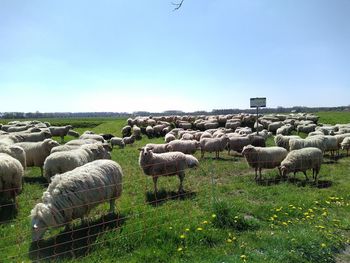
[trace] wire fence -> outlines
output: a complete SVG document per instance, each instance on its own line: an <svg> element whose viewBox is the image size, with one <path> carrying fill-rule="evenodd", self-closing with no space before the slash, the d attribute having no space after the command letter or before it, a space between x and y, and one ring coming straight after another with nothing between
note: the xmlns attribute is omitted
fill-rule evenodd
<svg viewBox="0 0 350 263"><path fill-rule="evenodd" d="M227 160L206 158L206 164L189 170L187 160L154 163L143 167L124 167L122 184L102 184L99 178L95 178L96 186L92 185L81 187L85 181L75 181L72 177L65 192L57 193L51 198L47 198L43 201L41 197L48 185L38 177L36 182L25 182L22 188L3 188L0 193L3 198L0 207L0 225L2 229L0 239L0 249L1 261L8 262L16 262L29 259L35 261L82 257L87 255L97 247L130 236L137 235L140 239L150 231L192 216L192 212L178 209L178 204L181 200L190 201L195 206L197 202L206 202L212 207L220 199L222 180L234 176L249 176L249 180L256 181L257 185L269 185L287 181L297 184L307 184L320 188L332 186L332 181L317 179L317 174L321 167L322 159L310 157L301 158L296 164L278 170L280 161L258 154L249 163L250 169L243 157L231 157ZM35 217L29 217L30 211L36 204L44 202L43 210L36 210ZM296 173L312 171L314 178L295 176ZM155 211L165 204L169 207L163 214ZM117 211L112 213L113 204L116 199ZM125 232L122 227L127 224L131 230ZM4 197L12 197L17 195L16 201ZM244 165L245 175L239 172ZM123 188L122 193L116 193L119 188ZM157 224L153 223L156 216ZM113 176L106 173L106 177ZM262 167L262 176L259 174ZM184 186L181 185L184 178Z"/></svg>

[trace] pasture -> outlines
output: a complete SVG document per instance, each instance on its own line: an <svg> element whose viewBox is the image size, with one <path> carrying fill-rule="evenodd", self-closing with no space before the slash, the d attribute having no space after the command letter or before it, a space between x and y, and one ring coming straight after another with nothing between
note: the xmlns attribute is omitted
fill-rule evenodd
<svg viewBox="0 0 350 263"><path fill-rule="evenodd" d="M302 174L298 174L294 180L285 181L279 180L277 169L263 170L263 180L258 182L254 181L254 170L248 167L244 157L227 155L227 151L221 154L218 160L214 159L215 154L208 154L201 160L199 151L195 155L200 161L200 167L186 170L186 175L184 183L185 194L178 196L176 192L179 182L178 177L161 177L158 181L159 196L154 196L152 179L144 175L138 164L139 148L149 142L160 143L164 141L163 137L150 139L145 136L141 140L122 149L115 147L111 158L120 164L124 172L122 197L117 201L118 214L108 216L108 205L104 204L99 206L90 213L87 222L74 221L73 231L66 232L63 228L49 230L45 236L45 240L31 244L30 211L39 201L48 184L40 177L40 168L28 168L25 175L23 192L18 196L18 213L8 204L2 204L0 209L0 262L24 262L39 260L73 262L78 258L83 262L338 262L350 262L349 255L341 254L350 244L350 159L343 150L339 159L333 160L326 155L320 172L318 186L311 182L306 182ZM72 124L79 133L89 130L99 133L111 133L121 137L121 129L126 123L126 119L85 119L47 120L54 124L61 125ZM332 124L350 122L350 113L328 113L315 113L320 116L319 122ZM274 145L273 139L269 137L267 145ZM67 136L65 142L74 138Z"/></svg>

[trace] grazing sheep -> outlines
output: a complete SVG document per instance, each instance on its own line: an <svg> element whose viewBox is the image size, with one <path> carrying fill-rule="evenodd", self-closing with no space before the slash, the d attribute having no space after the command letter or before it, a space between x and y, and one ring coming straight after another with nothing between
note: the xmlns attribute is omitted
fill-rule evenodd
<svg viewBox="0 0 350 263"><path fill-rule="evenodd" d="M154 136L158 137L162 135L163 131L167 126L168 125L162 124L158 124L154 126L153 125L154 132Z"/></svg>
<svg viewBox="0 0 350 263"><path fill-rule="evenodd" d="M77 138L81 137L79 136L81 135L77 132L73 130L69 130L67 134L67 135Z"/></svg>
<svg viewBox="0 0 350 263"><path fill-rule="evenodd" d="M102 144L86 144L88 145L83 145L79 148L68 151L58 152L53 153L47 157L44 163L44 176L49 182L52 176L72 170L75 168L98 159L110 159L110 155L108 151L104 148Z"/></svg>
<svg viewBox="0 0 350 263"><path fill-rule="evenodd" d="M24 175L24 170L22 164L16 159L9 155L5 153L0 153L0 197L7 200L12 199L17 207L16 197L22 190L22 179Z"/></svg>
<svg viewBox="0 0 350 263"><path fill-rule="evenodd" d="M153 153L162 153L169 152L171 149L170 145L168 143L162 144L158 144L148 143L150 144L146 144L146 146L144 146L152 150Z"/></svg>
<svg viewBox="0 0 350 263"><path fill-rule="evenodd" d="M348 152L349 154L350 144L350 137L346 137L341 143L341 146L342 150L345 150L346 148L347 152L347 156L349 155Z"/></svg>
<svg viewBox="0 0 350 263"><path fill-rule="evenodd" d="M139 164L145 174L153 177L154 187L154 193L158 193L157 184L158 177L163 176L167 176L178 175L180 182L179 189L179 193L184 192L183 187L183 182L185 175L185 169L195 167L199 165L198 161L195 157L179 152L172 152L162 153L158 154L153 152L149 147L143 147L139 149L140 151L139 160Z"/></svg>
<svg viewBox="0 0 350 263"><path fill-rule="evenodd" d="M123 142L123 138L117 137L112 137L110 140L110 142L113 150L113 147L117 145L118 146L120 147L118 148L123 148L125 147L125 143Z"/></svg>
<svg viewBox="0 0 350 263"><path fill-rule="evenodd" d="M166 134L164 139L166 143L169 143L171 141L176 140L176 139L175 135L171 133L168 133Z"/></svg>
<svg viewBox="0 0 350 263"><path fill-rule="evenodd" d="M286 136L279 134L277 135L276 135L274 139L276 146L285 148L285 149L289 151L289 141L292 139L301 139L301 137L295 135L287 136Z"/></svg>
<svg viewBox="0 0 350 263"><path fill-rule="evenodd" d="M50 155L51 151L51 149L57 146L59 146L59 143L51 139L45 139L44 141L40 142L25 142L14 144L20 147L25 151L26 159L26 166L29 167L40 167L41 172L41 176L43 176L43 165L46 158Z"/></svg>
<svg viewBox="0 0 350 263"><path fill-rule="evenodd" d="M203 158L206 151L207 152L215 152L217 160L219 157L219 153L224 150L229 141L229 138L225 135L219 138L204 138L200 140L201 154L201 158Z"/></svg>
<svg viewBox="0 0 350 263"><path fill-rule="evenodd" d="M122 137L126 137L131 136L132 129L130 125L127 125L123 127L122 130Z"/></svg>
<svg viewBox="0 0 350 263"><path fill-rule="evenodd" d="M136 136L132 135L129 137L125 137L124 136L123 141L125 145L129 144L132 145L135 141L135 137Z"/></svg>
<svg viewBox="0 0 350 263"><path fill-rule="evenodd" d="M190 133L186 133L182 134L182 135L180 139L183 140L193 140L194 139L194 135Z"/></svg>
<svg viewBox="0 0 350 263"><path fill-rule="evenodd" d="M290 135L294 128L293 126L289 124L286 124L282 126L276 130L276 135L280 134L285 135Z"/></svg>
<svg viewBox="0 0 350 263"><path fill-rule="evenodd" d="M303 125L298 125L297 127L297 131L298 133L301 132L308 134L309 133L315 131L316 125L317 124L301 124Z"/></svg>
<svg viewBox="0 0 350 263"><path fill-rule="evenodd" d="M24 149L19 146L13 145L1 145L0 143L0 153L5 153L18 160L21 164L24 170L25 168L26 170L26 155Z"/></svg>
<svg viewBox="0 0 350 263"><path fill-rule="evenodd" d="M50 154L57 152L68 151L79 148L82 145L70 145L64 144L66 145L60 145L55 147L51 149L51 153Z"/></svg>
<svg viewBox="0 0 350 263"><path fill-rule="evenodd" d="M64 140L64 136L66 136L67 135L69 130L73 128L71 125L68 125L64 126L52 126L48 127L49 130L52 136L59 136L61 138L61 142L65 141Z"/></svg>
<svg viewBox="0 0 350 263"><path fill-rule="evenodd" d="M82 135L78 138L82 140L91 139L102 142L102 143L105 142L104 138L102 136L95 134L84 134Z"/></svg>
<svg viewBox="0 0 350 263"><path fill-rule="evenodd" d="M257 172L259 169L259 177L261 180L261 172L262 168L266 168L271 169L277 167L279 167L283 159L287 156L288 152L287 150L281 147L255 147L251 145L243 147L242 154L246 159L250 167L255 168L255 179L257 179ZM282 171L279 170L280 176Z"/></svg>
<svg viewBox="0 0 350 263"><path fill-rule="evenodd" d="M319 135L323 136L325 134L321 131L319 130L315 130L317 131L311 132L309 133L307 137L310 137Z"/></svg>
<svg viewBox="0 0 350 263"><path fill-rule="evenodd" d="M154 137L154 130L152 126L148 125L146 128L146 134L149 139Z"/></svg>
<svg viewBox="0 0 350 263"><path fill-rule="evenodd" d="M50 132L45 130L40 132L26 133L18 133L14 135L9 135L10 138L13 139L14 143L21 142L37 142L42 141L48 138L51 138L52 136Z"/></svg>
<svg viewBox="0 0 350 263"><path fill-rule="evenodd" d="M274 133L276 133L277 129L283 126L283 122L279 121L277 122L273 122L268 125L268 131Z"/></svg>
<svg viewBox="0 0 350 263"><path fill-rule="evenodd" d="M289 142L289 147L291 151L294 150L310 147L314 147L319 149L323 152L325 151L326 147L326 139L323 137L315 136L311 136L313 137L308 137L305 139L290 139Z"/></svg>
<svg viewBox="0 0 350 263"><path fill-rule="evenodd" d="M141 130L138 126L134 125L132 129L133 131L133 135L134 135L136 140L140 140L142 139Z"/></svg>
<svg viewBox="0 0 350 263"><path fill-rule="evenodd" d="M181 152L185 154L194 154L197 150L199 148L200 144L198 141L194 140L174 140L168 143L169 146L168 147L169 151Z"/></svg>
<svg viewBox="0 0 350 263"><path fill-rule="evenodd" d="M310 148L305 148L289 152L285 159L281 163L280 170L285 178L289 173L293 172L294 174L298 172L303 172L307 181L308 179L306 172L309 168L313 170L313 177L317 183L317 177L320 170L323 159L323 155L321 150L317 148L313 147L308 147Z"/></svg>
<svg viewBox="0 0 350 263"><path fill-rule="evenodd" d="M229 155L231 150L232 150L240 153L243 149L243 147L248 145L251 144L251 137L249 136L229 136L228 147L228 153Z"/></svg>
<svg viewBox="0 0 350 263"><path fill-rule="evenodd" d="M31 212L32 241L37 241L41 239L49 227L58 227L69 224L73 220L79 218L83 219L89 212L89 211L100 203L109 202L110 206L109 211L115 213L115 200L121 196L122 190L122 183L123 171L119 164L111 160L97 160L60 175L56 175L52 180L47 189L43 194L42 199L42 203L37 203Z"/></svg>

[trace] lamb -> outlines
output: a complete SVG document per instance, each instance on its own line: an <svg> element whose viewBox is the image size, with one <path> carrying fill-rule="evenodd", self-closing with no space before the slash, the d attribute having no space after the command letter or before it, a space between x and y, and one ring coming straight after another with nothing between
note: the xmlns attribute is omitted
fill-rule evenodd
<svg viewBox="0 0 350 263"><path fill-rule="evenodd" d="M152 148L147 147L143 147L139 149L140 151L139 160L139 164L145 174L152 176L154 184L154 192L156 195L158 191L157 186L157 181L160 176L167 176L178 175L180 182L178 193L183 193L183 182L185 175L185 169L195 167L199 165L199 163L197 159L191 155L189 155L179 152L171 152L156 154L158 153L153 153Z"/></svg>
<svg viewBox="0 0 350 263"><path fill-rule="evenodd" d="M118 148L123 148L125 147L125 143L123 142L123 138L117 137L112 137L110 140L110 141L112 148L117 145L118 146L120 147Z"/></svg>
<svg viewBox="0 0 350 263"><path fill-rule="evenodd" d="M287 150L281 147L255 147L251 145L243 147L242 154L248 163L250 167L255 168L255 181L257 178L257 172L259 169L259 177L261 181L261 172L262 168L266 168L271 169L276 167L280 168L279 167L283 159L287 156L288 152ZM280 176L282 171L279 170Z"/></svg>
<svg viewBox="0 0 350 263"><path fill-rule="evenodd" d="M52 176L72 170L75 168L98 159L111 159L109 152L104 148L102 144L87 144L80 147L76 149L69 151L57 152L53 153L47 157L44 163L44 176L49 182Z"/></svg>
<svg viewBox="0 0 350 263"><path fill-rule="evenodd" d="M201 159L202 157L203 159L205 152L215 152L217 160L219 157L219 153L224 150L229 141L229 138L226 136L228 135L225 135L219 138L204 138L200 140L201 154Z"/></svg>
<svg viewBox="0 0 350 263"><path fill-rule="evenodd" d="M25 168L26 170L26 156L25 151L21 147L14 145L0 145L0 153L5 153L18 160L21 164L24 170Z"/></svg>
<svg viewBox="0 0 350 263"><path fill-rule="evenodd" d="M22 164L16 159L9 155L5 153L0 153L0 197L1 197L7 200L12 199L17 207L16 197L22 190L22 179L24 175L24 170Z"/></svg>
<svg viewBox="0 0 350 263"><path fill-rule="evenodd" d="M348 152L349 154L350 144L350 137L345 137L343 141L341 142L341 146L342 150L345 150L346 148L347 152L347 156L349 155Z"/></svg>
<svg viewBox="0 0 350 263"><path fill-rule="evenodd" d="M200 145L200 142L193 140L174 140L168 143L169 146L168 147L169 151L176 151L181 152L185 154L193 154L196 152Z"/></svg>
<svg viewBox="0 0 350 263"><path fill-rule="evenodd" d="M24 149L26 157L26 166L29 167L34 167L32 166L40 167L41 172L41 176L43 176L43 165L46 158L50 155L51 149L57 146L59 146L59 143L51 139L45 139L44 141L40 142L25 142L14 144Z"/></svg>
<svg viewBox="0 0 350 263"><path fill-rule="evenodd" d="M289 147L291 151L294 150L310 147L314 147L319 149L323 152L325 151L326 147L326 139L323 137L315 136L311 136L313 137L308 137L305 139L290 139L289 142Z"/></svg>
<svg viewBox="0 0 350 263"><path fill-rule="evenodd" d="M96 160L63 174L57 175L53 178L47 189L43 194L42 199L42 203L38 203L31 211L32 242L42 239L46 231L50 227L58 227L67 225L73 220L79 218L83 218L89 213L91 209L102 203L107 202L110 204L109 210L110 214L115 212L115 200L121 196L122 192L122 183L123 171L119 164L111 160Z"/></svg>
<svg viewBox="0 0 350 263"><path fill-rule="evenodd" d="M152 149L152 152L155 153L162 153L169 152L171 149L170 145L168 143L162 144L155 144L149 143L148 145L147 143L145 147Z"/></svg>
<svg viewBox="0 0 350 263"><path fill-rule="evenodd" d="M166 143L169 143L171 141L176 140L176 139L175 135L171 133L167 133L165 136L165 138L164 138Z"/></svg>
<svg viewBox="0 0 350 263"><path fill-rule="evenodd" d="M307 181L308 179L306 172L309 168L313 170L313 177L316 183L317 181L317 177L320 170L323 159L323 155L321 150L317 148L313 147L308 147L310 148L305 148L289 152L285 159L281 163L280 170L285 178L289 173L293 172L294 174L298 172L303 172Z"/></svg>
<svg viewBox="0 0 350 263"><path fill-rule="evenodd" d="M49 130L52 136L57 136L61 137L61 142L65 141L64 140L64 136L65 136L69 133L67 132L73 128L71 125L67 125L65 126L52 126L48 127Z"/></svg>

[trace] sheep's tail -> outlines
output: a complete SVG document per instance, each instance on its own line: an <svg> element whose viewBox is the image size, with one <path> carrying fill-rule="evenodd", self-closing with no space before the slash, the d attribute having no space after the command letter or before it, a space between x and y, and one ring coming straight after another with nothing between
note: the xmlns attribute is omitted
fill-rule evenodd
<svg viewBox="0 0 350 263"><path fill-rule="evenodd" d="M199 161L194 156L187 154L186 155L186 162L188 167L191 168L199 166Z"/></svg>

